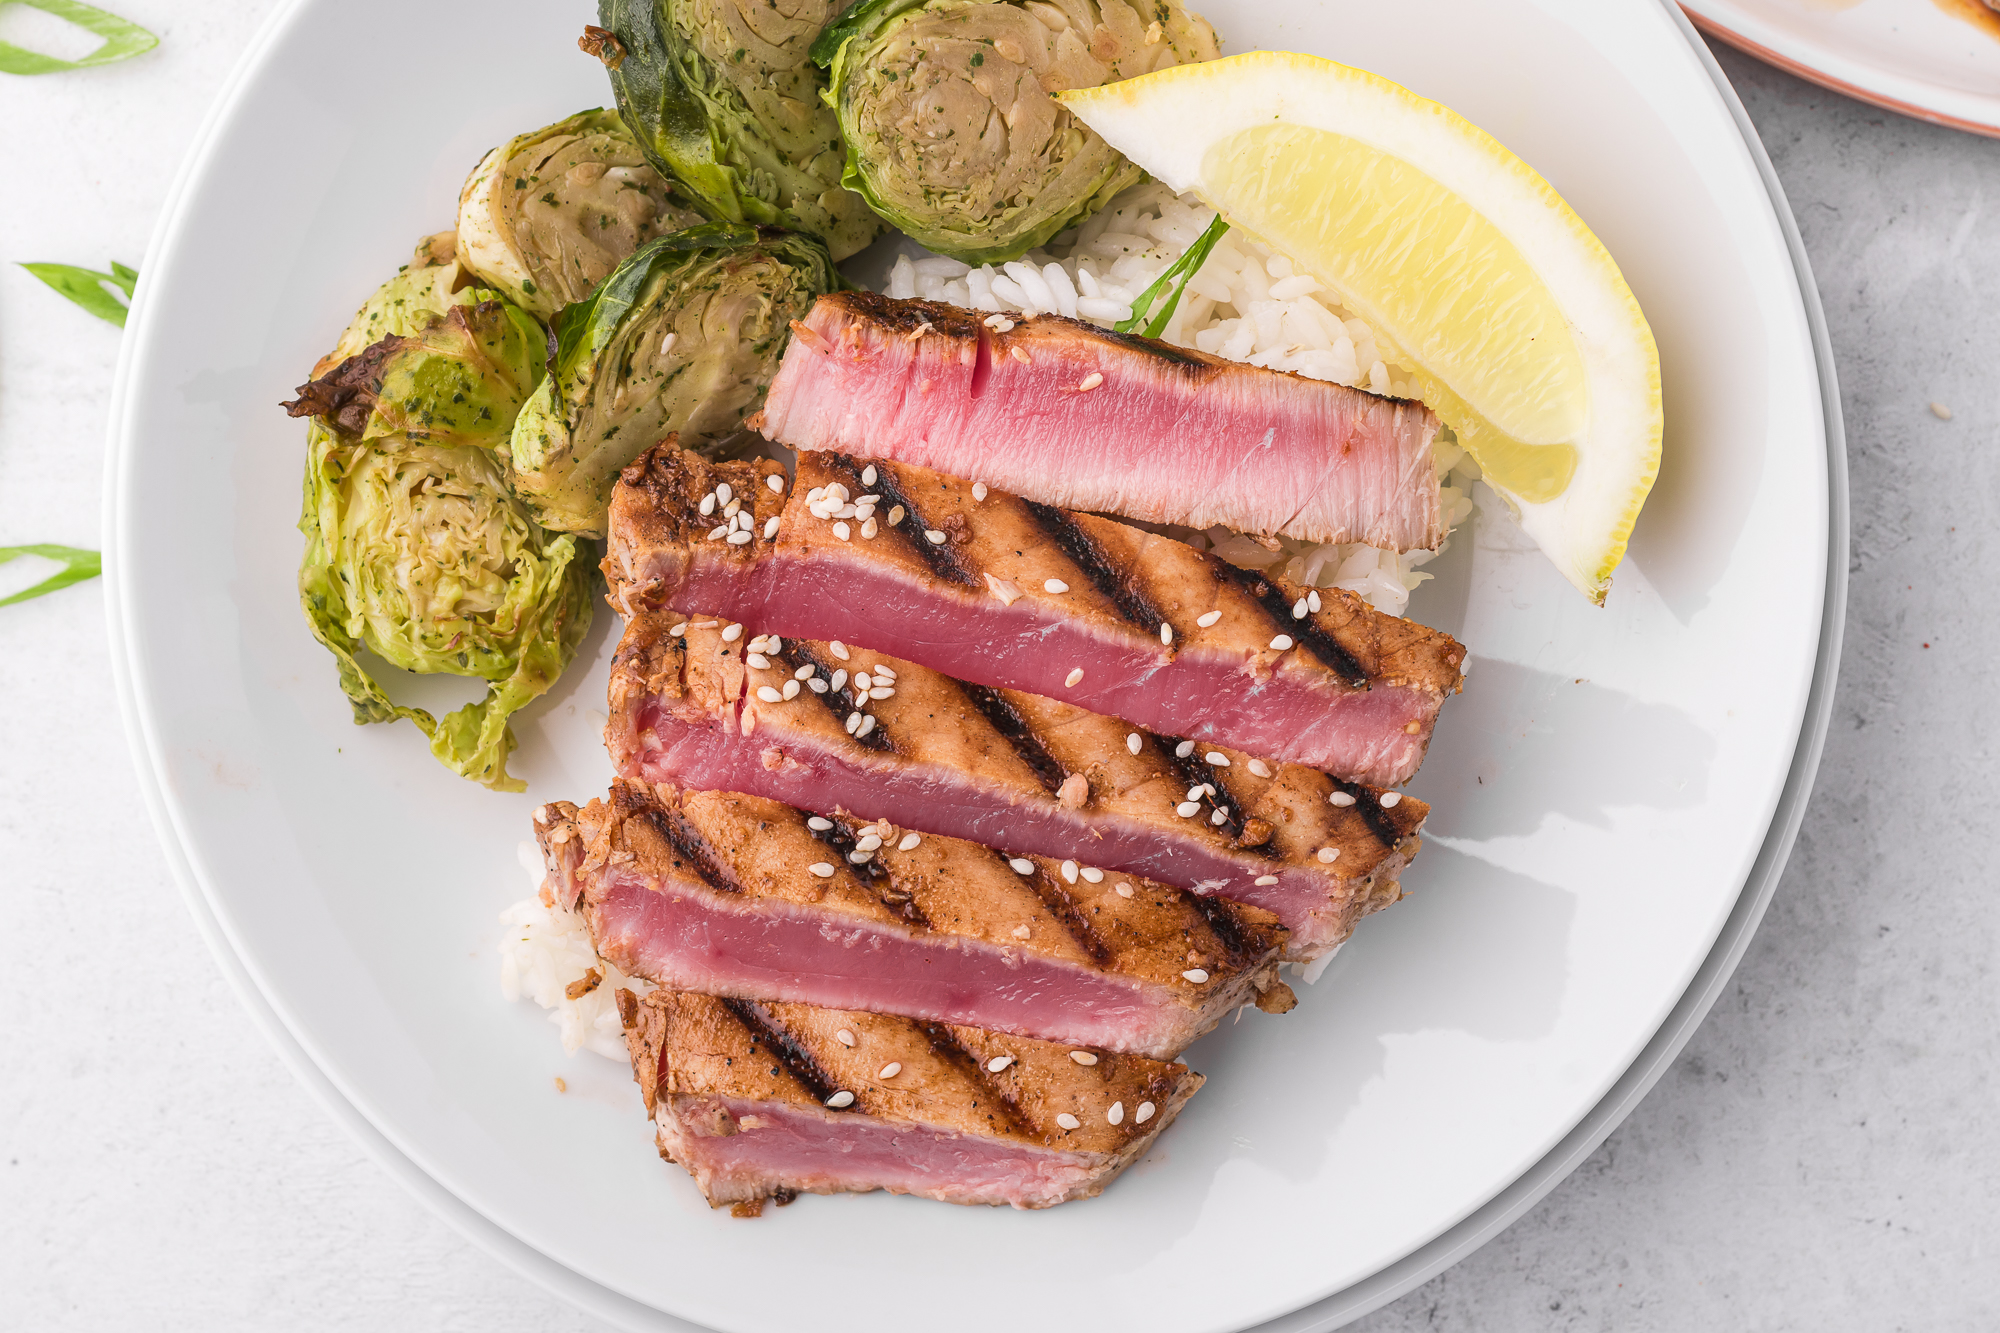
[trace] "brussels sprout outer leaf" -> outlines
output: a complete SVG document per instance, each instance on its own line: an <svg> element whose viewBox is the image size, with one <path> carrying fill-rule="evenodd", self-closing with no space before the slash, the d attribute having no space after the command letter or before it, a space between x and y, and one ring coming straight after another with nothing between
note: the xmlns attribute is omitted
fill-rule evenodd
<svg viewBox="0 0 2000 1333"><path fill-rule="evenodd" d="M504 450L520 407L544 378L547 341L545 330L531 316L501 299L486 299L475 305L454 306L441 321L403 340L383 364L373 412L362 434L366 438L400 433L438 445L467 445Z"/></svg>
<svg viewBox="0 0 2000 1333"><path fill-rule="evenodd" d="M0 600L1 607L37 598L98 576L101 572L101 558L98 552L52 544L33 544L13 547L0 547L0 564L7 563L22 555L34 556L58 562L64 567L30 587Z"/></svg>

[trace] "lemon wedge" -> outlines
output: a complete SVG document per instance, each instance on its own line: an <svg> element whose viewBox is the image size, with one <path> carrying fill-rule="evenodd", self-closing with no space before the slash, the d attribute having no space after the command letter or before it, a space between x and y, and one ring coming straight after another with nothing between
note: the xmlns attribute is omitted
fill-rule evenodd
<svg viewBox="0 0 2000 1333"><path fill-rule="evenodd" d="M1057 95L1071 113L1176 192L1193 192L1229 222L1286 253L1375 331L1379 347L1414 368L1413 383L1518 512L1521 525L1568 579L1600 606L1658 470L1663 419L1657 348L1636 300L1606 249L1546 181L1498 142L1454 112L1370 73L1304 54L1256 52Z"/></svg>

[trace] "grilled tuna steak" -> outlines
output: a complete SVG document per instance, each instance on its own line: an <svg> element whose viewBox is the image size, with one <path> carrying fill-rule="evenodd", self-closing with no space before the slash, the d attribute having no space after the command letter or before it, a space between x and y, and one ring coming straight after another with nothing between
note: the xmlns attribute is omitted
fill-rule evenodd
<svg viewBox="0 0 2000 1333"><path fill-rule="evenodd" d="M1232 746L1388 787L1407 781L1420 764L1442 701L1460 688L1464 649L1447 635L1376 611L1345 590L1310 590L1233 566L1177 541L1106 519L1058 510L909 465L860 463L835 453L803 454L789 499L777 464L767 461L714 464L664 444L627 470L612 499L607 570L613 602L629 615L657 608L728 617L783 636L859 643L978 684L1028 691L1127 718L1154 730Z"/></svg>
<svg viewBox="0 0 2000 1333"><path fill-rule="evenodd" d="M1056 315L1014 321L937 303L845 291L819 298L789 344L766 401L762 429L769 438L801 450L828 450L904 462L972 478L1063 508L1117 513L1146 521L1283 534L1311 541L1361 541L1398 550L1435 547L1444 536L1431 443L1440 423L1426 407L1288 373L1236 363L1156 340L1119 334Z"/></svg>
<svg viewBox="0 0 2000 1333"><path fill-rule="evenodd" d="M741 625L646 615L630 624L611 667L607 744L620 774L650 782L754 794L812 811L835 811L1004 849L1011 855L1059 858L1146 878L1268 910L1291 932L1286 958L1312 959L1346 938L1358 918L1393 901L1428 808L1422 802L1294 765L1272 765L1238 751L1158 734L1048 698L966 684L881 654L824 643L743 635Z"/></svg>
<svg viewBox="0 0 2000 1333"><path fill-rule="evenodd" d="M814 817L768 799L733 793L690 792L625 780L583 810L563 802L540 807L535 824L558 902L585 913L598 953L626 972L674 990L872 1011L1171 1058L1245 1002L1282 1012L1294 1003L1275 963L1286 934L1270 914L1078 864L1008 858L985 847L845 817Z"/></svg>
<svg viewBox="0 0 2000 1333"><path fill-rule="evenodd" d="M1094 1195L1147 1148L1204 1080L1184 1066L960 1027L794 1004L765 1005L656 989L642 1001L619 992L634 1069L663 1157L686 1168L711 1204L754 1214L764 1199L880 1189L957 1203L1039 1208Z"/></svg>

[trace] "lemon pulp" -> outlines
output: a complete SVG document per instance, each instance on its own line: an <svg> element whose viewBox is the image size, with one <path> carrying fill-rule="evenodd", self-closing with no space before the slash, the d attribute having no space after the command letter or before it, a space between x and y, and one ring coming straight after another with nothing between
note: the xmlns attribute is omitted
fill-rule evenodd
<svg viewBox="0 0 2000 1333"><path fill-rule="evenodd" d="M1274 122L1233 132L1210 144L1201 163L1202 194L1227 200L1229 218L1303 264L1359 317L1385 334L1415 366L1422 396L1449 423L1492 481L1530 503L1551 501L1566 490L1579 460L1573 442L1586 436L1589 423L1588 375L1574 336L1552 294L1509 237L1459 195L1410 163L1347 135L1303 125Z"/></svg>

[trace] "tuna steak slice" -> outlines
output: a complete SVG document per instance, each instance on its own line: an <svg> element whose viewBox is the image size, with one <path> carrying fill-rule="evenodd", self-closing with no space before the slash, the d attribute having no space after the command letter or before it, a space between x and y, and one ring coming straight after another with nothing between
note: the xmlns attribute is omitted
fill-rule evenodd
<svg viewBox="0 0 2000 1333"><path fill-rule="evenodd" d="M653 608L723 616L781 636L859 643L977 684L1032 692L1127 718L1157 731L1228 745L1382 786L1401 785L1418 769L1443 700L1460 688L1465 649L1446 635L1374 610L1345 590L1310 590L1228 564L1183 543L1110 520L1050 508L911 465L861 463L838 454L803 454L789 499L777 464L767 461L711 464L668 443L627 469L612 498L607 570L613 603L630 615Z"/></svg>
<svg viewBox="0 0 2000 1333"><path fill-rule="evenodd" d="M1268 910L1291 932L1285 958L1313 959L1347 938L1358 918L1397 899L1399 874L1414 852L1428 808L1416 799L1141 728L1039 696L970 685L876 653L809 641L747 637L717 621L642 616L629 626L612 665L606 742L619 774L653 783L748 793L811 811L839 812L999 848L1014 856L1046 856L1141 877Z"/></svg>
<svg viewBox="0 0 2000 1333"><path fill-rule="evenodd" d="M598 953L626 972L670 989L872 1011L1172 1058L1242 1003L1282 1012L1294 1003L1275 963L1286 934L1270 914L1069 863L1009 859L985 847L845 817L813 817L772 800L734 793L690 792L625 780L583 810L558 802L537 810L536 827L557 901L584 912Z"/></svg>
<svg viewBox="0 0 2000 1333"><path fill-rule="evenodd" d="M642 1000L621 989L619 998L634 1068L662 1157L685 1167L711 1205L755 1216L765 1199L881 1189L954 1203L1039 1208L1095 1195L1147 1149L1204 1080L1183 1065L947 1025L795 1004L760 1004L656 989Z"/></svg>
<svg viewBox="0 0 2000 1333"><path fill-rule="evenodd" d="M1362 542L1398 550L1435 547L1444 536L1431 443L1440 423L1423 405L1221 358L1151 339L1119 334L1055 315L1017 322L947 305L846 291L822 297L794 332L762 411L765 436L800 450L827 450L910 463L984 481L1046 504L1203 528L1214 525L1316 541Z"/></svg>

